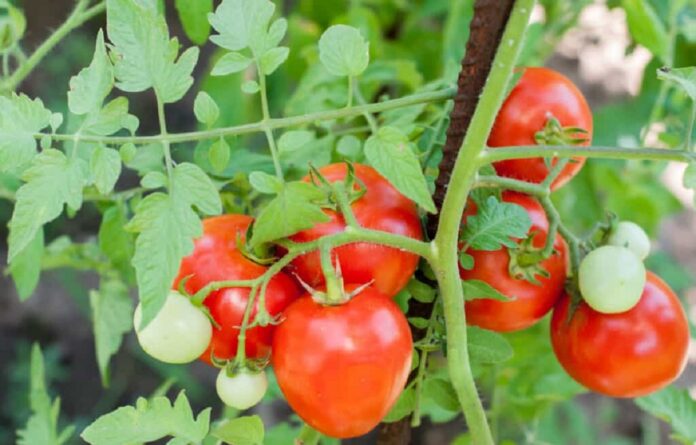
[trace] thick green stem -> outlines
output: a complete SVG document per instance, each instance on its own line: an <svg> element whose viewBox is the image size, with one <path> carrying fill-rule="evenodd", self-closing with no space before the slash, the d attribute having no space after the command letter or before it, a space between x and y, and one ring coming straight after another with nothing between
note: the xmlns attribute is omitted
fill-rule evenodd
<svg viewBox="0 0 696 445"><path fill-rule="evenodd" d="M84 135L82 141L87 142L100 142L105 144L116 145L131 143L142 145L165 141L172 143L179 143L194 142L202 140L217 139L221 137L263 132L267 129L274 129L307 125L315 122L333 120L356 116L366 113L376 113L388 110L426 103L443 101L453 98L456 92L456 88L446 88L438 91L415 94L396 99L375 103L319 112L284 118L272 118L267 121L202 131L169 134L165 137L160 135L144 136L110 136ZM54 134L52 139L60 141L72 140L72 134ZM34 133L34 138L39 140L46 134L42 133Z"/></svg>
<svg viewBox="0 0 696 445"><path fill-rule="evenodd" d="M486 150L480 159L482 164L490 163L502 160L531 158L536 157L547 157L570 158L578 156L583 157L610 159L625 159L665 161L690 162L696 160L696 154L685 150L680 150L649 148L630 148L595 146L546 146L532 145L528 146L500 147Z"/></svg>
<svg viewBox="0 0 696 445"><path fill-rule="evenodd" d="M72 31L95 16L104 12L106 8L105 1L100 2L94 6L88 8L90 0L79 0L71 14L62 25L43 42L17 69L9 78L2 83L1 90L5 92L14 91L19 85L33 70L48 53L65 37Z"/></svg>
<svg viewBox="0 0 696 445"><path fill-rule="evenodd" d="M487 138L511 77L513 68L518 55L534 4L534 0L518 0L514 5L491 71L457 158L442 207L437 232L433 242L433 260L431 264L438 281L442 297L448 339L447 352L450 378L465 415L472 437L472 443L479 445L494 444L484 409L478 394L471 370L467 344L467 333L463 294L458 269L458 238L461 216L479 164L477 160L484 149Z"/></svg>

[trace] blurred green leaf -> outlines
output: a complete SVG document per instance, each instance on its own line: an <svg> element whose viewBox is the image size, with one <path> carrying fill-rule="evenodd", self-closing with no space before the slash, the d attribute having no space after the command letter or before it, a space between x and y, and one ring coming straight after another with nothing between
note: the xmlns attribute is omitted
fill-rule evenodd
<svg viewBox="0 0 696 445"><path fill-rule="evenodd" d="M213 8L213 0L175 0L175 7L177 11L185 32L188 37L194 44L203 45L206 41L210 33L210 25L208 21L208 14L212 12Z"/></svg>
<svg viewBox="0 0 696 445"><path fill-rule="evenodd" d="M639 398L635 400L636 404L643 409L671 424L673 431L672 438L686 445L693 444L696 440L696 401L692 398L687 390L669 387L661 391L645 397Z"/></svg>
<svg viewBox="0 0 696 445"><path fill-rule="evenodd" d="M319 55L322 63L328 72L336 76L347 76L354 77L359 75L366 69L369 62L369 43L364 39L359 30L353 27L344 25L333 25L324 32L319 41Z"/></svg>

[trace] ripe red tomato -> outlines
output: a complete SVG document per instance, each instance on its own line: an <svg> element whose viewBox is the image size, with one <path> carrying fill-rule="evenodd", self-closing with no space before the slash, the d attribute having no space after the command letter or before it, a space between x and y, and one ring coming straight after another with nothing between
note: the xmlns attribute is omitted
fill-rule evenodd
<svg viewBox="0 0 696 445"><path fill-rule="evenodd" d="M474 259L474 269L466 270L460 267L460 277L465 280L475 279L484 281L513 300L503 301L488 299L478 299L465 302L467 323L498 332L508 332L524 329L532 325L549 312L563 292L566 275L567 249L565 242L557 235L554 247L556 251L552 256L542 262L541 266L551 275L547 278L537 275L540 284L534 284L526 280L512 277L508 271L510 256L507 248L490 251L468 250ZM511 192L505 192L502 197L503 201L520 205L526 210L532 222L530 233L535 233L532 245L537 248L542 248L545 244L548 231L548 223L544 210L536 200L529 196ZM465 211L464 220L476 212L476 207L472 202Z"/></svg>
<svg viewBox="0 0 696 445"><path fill-rule="evenodd" d="M185 286L186 290L193 294L212 281L254 279L263 274L267 268L248 259L237 248L237 236L244 238L248 227L254 219L245 215L224 215L205 219L203 223L204 235L196 240L193 253L182 260L179 273L173 284L174 289L184 277L191 276ZM200 358L209 363L211 352L219 359L232 359L237 351L237 338L250 292L250 288L226 288L211 293L204 302L220 328L214 328L210 345ZM266 294L266 308L271 316L277 315L301 293L296 284L287 274L279 273L269 283ZM246 331L245 351L248 358L260 358L269 356L274 326L255 327ZM254 320L259 300L252 313L250 321Z"/></svg>
<svg viewBox="0 0 696 445"><path fill-rule="evenodd" d="M569 319L570 298L563 296L554 310L551 325L551 339L556 356L569 375L589 389L612 397L639 397L661 389L676 379L686 365L689 341L688 322L682 306L673 291L655 274L648 272L645 288L638 304L627 312L616 314L603 314L593 310L583 301Z"/></svg>
<svg viewBox="0 0 696 445"><path fill-rule="evenodd" d="M285 319L277 328L273 344L272 361L279 385L291 407L304 421L323 434L340 439L363 435L375 427L391 408L404 388L410 369L413 346L408 322L394 302L369 287L345 304L334 306L325 306L314 302L310 295L305 295L289 306L285 312ZM354 290L356 286L348 286L348 291Z"/></svg>
<svg viewBox="0 0 696 445"><path fill-rule="evenodd" d="M587 131L588 142L583 145L589 145L593 129L592 113L583 95L569 79L557 72L547 68L525 68L519 82L513 89L500 109L488 140L488 146L493 147L529 145L536 145L535 133L545 127L549 116L555 117L563 127L578 127ZM499 175L537 183L542 182L550 171L543 158L506 160L494 163L494 167ZM584 158L577 157L567 164L552 185L553 190L560 187L578 173L585 161Z"/></svg>
<svg viewBox="0 0 696 445"><path fill-rule="evenodd" d="M351 205L358 223L363 227L411 237L419 240L423 238L419 217L415 204L396 190L390 183L371 167L354 163L355 175L365 185L366 193ZM391 297L397 294L407 283L418 265L418 256L398 249L369 243L353 243L333 249L332 255L339 260L345 283L363 284L374 280L374 287L386 296ZM341 212L325 210L326 214L331 218L329 222L318 224L291 237L292 241L301 242L312 241L324 236L342 232L347 227ZM320 286L325 282L321 269L319 252L315 251L294 259L292 266L302 280L314 287ZM343 181L348 170L345 163L327 165L319 171L330 182Z"/></svg>

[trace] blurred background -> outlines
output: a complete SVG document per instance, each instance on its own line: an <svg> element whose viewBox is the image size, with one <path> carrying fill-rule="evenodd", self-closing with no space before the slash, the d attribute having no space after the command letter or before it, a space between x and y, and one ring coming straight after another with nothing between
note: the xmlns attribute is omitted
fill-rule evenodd
<svg viewBox="0 0 696 445"><path fill-rule="evenodd" d="M97 276L72 269L54 268L47 264L38 288L30 299L21 304L10 277L0 276L0 444L14 443L15 431L28 419L28 362L31 342L39 342L44 350L51 391L61 397L63 418L77 424L78 432L97 416L155 391L164 382L176 389L184 387L195 409L220 405L214 393L215 370L200 363L185 367L161 365L145 356L131 333L112 362L110 387L102 388L94 351L89 293L97 284ZM544 64L565 73L582 89L595 113L595 145L638 146L643 138L649 147L678 146L687 109L683 97L672 91L662 93L654 71L660 64L646 48L636 44L619 1L542 1L536 12L523 60L528 64ZM448 51L463 53L468 17L453 20L449 14L467 9L464 1L434 0L363 0L358 10L345 0L274 1L290 20L289 45L293 51L287 64L271 77L270 91L274 113L299 114L292 106L292 95L304 72L311 49L326 26L335 22L352 23L369 33L372 50L410 61L408 67L399 69L403 92L439 77L443 70L432 54ZM555 197L565 219L577 230L586 229L608 209L643 226L655 238L654 252L647 265L665 278L696 309L696 220L691 193L681 187L682 166L635 162L592 161L575 180ZM632 403L586 394L554 405L549 398L541 409L533 409L534 428L522 428L512 420L499 428L513 443L556 444L668 444L667 429ZM89 63L97 30L104 25L104 17L98 17L70 35L19 88L23 93L40 98L54 111L65 111L68 79ZM241 124L258 118L258 106L239 92L239 76L213 78L206 76L216 49L207 43L197 68L199 85L217 99L223 115L221 125ZM30 51L60 24L73 6L73 0L26 0L17 2L29 18L24 48ZM414 432L413 444L451 444L463 430L462 416L432 406L425 424ZM93 239L99 227L99 211L87 206L73 218L63 217L47 226L47 242L62 234L78 242ZM281 401L261 406L260 411L269 426L285 421L270 432L268 443L292 443L288 432L295 423ZM696 17L690 16L676 40L674 66L696 65ZM157 133L155 98L143 93L131 99L131 112L140 118L140 134ZM193 91L184 100L168 108L169 128L174 133L198 128L192 112ZM6 256L6 224L11 214L11 202L0 199L0 257ZM165 2L172 33L186 46L192 45L183 34L172 3ZM692 363L678 383L696 395L696 367ZM190 157L202 148L177 146L176 158ZM126 175L118 186L134 186L139 178ZM545 335L545 324L520 335ZM659 110L654 103L664 93L666 103ZM344 443L375 443L373 437ZM666 2L651 2L659 12ZM696 348L692 348L692 362L696 364ZM517 409L513 399L506 407ZM648 131L640 129L650 120Z"/></svg>

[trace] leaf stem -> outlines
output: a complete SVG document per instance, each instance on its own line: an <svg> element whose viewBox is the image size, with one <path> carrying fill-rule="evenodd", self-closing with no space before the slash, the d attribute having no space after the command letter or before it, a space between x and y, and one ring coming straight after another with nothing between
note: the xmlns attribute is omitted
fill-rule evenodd
<svg viewBox="0 0 696 445"><path fill-rule="evenodd" d="M690 119L687 131L686 138L685 150L694 153L694 148L692 145L692 136L694 127L694 123L696 120L696 101L692 101L692 106Z"/></svg>
<svg viewBox="0 0 696 445"><path fill-rule="evenodd" d="M415 428L420 426L421 422L421 403L424 379L426 374L429 352L427 348L423 348L420 353L418 370L415 379L415 385L414 389L415 399L414 408L411 420L411 426ZM427 345L432 339L433 332L435 323L434 323L438 309L438 305L436 301L432 309L430 318L428 323L428 327L424 338L423 343Z"/></svg>
<svg viewBox="0 0 696 445"><path fill-rule="evenodd" d="M254 123L202 131L179 133L171 133L164 137L160 135L142 136L110 136L84 135L82 141L87 142L100 142L105 144L118 145L129 143L142 145L165 141L172 143L182 143L213 139L221 137L263 132L267 129L285 128L310 124L315 122L333 120L360 115L366 112L373 113L419 104L442 101L452 99L457 90L452 87L432 92L421 93L376 103L355 106L333 110L329 110L282 118L269 118L267 122L261 121ZM54 134L52 139L61 141L73 139L71 134ZM34 139L41 139L46 133L33 133Z"/></svg>
<svg viewBox="0 0 696 445"><path fill-rule="evenodd" d="M93 6L88 8L90 0L79 0L72 12L65 22L40 45L1 85L0 90L7 92L14 91L19 85L33 70L50 51L64 38L72 31L95 16L102 13L106 10L106 1L101 1Z"/></svg>
<svg viewBox="0 0 696 445"><path fill-rule="evenodd" d="M484 149L487 138L511 77L513 68L518 55L534 4L534 0L517 0L514 5L494 61L493 66L457 157L442 207L437 231L433 243L433 258L431 264L439 283L443 305L448 340L447 353L450 378L465 416L471 434L472 442L478 445L490 445L494 443L483 406L478 394L471 369L467 343L467 333L463 294L458 271L458 236L461 217L479 165L476 160Z"/></svg>
<svg viewBox="0 0 696 445"><path fill-rule="evenodd" d="M295 445L317 445L322 436L320 433L306 424L304 424L299 434L295 440Z"/></svg>
<svg viewBox="0 0 696 445"><path fill-rule="evenodd" d="M276 177L284 184L284 177L274 136L271 127L268 125L271 120L268 101L266 78L262 71L259 63L257 61L257 71L259 79L262 114L262 119L263 131L266 137L272 157L276 175Z"/></svg>
<svg viewBox="0 0 696 445"><path fill-rule="evenodd" d="M169 183L168 187L170 191L173 183L173 160L172 160L170 144L168 140L164 139L163 138L162 143ZM164 104L157 93L156 95L158 117L161 135L166 138L167 134L167 129Z"/></svg>
<svg viewBox="0 0 696 445"><path fill-rule="evenodd" d="M367 102L362 93L356 79L352 78L352 82L351 83L353 92L357 103L362 106L365 107L367 106ZM378 124L376 119L371 111L367 109L364 109L362 112L370 127L372 134L376 134L378 130Z"/></svg>
<svg viewBox="0 0 696 445"><path fill-rule="evenodd" d="M627 159L665 161L690 162L696 160L696 153L683 150L679 150L652 148L632 148L597 146L549 146L532 145L528 146L501 147L487 150L479 157L480 164L486 164L502 160L541 157L548 157L569 158L578 156L585 157L609 159Z"/></svg>

